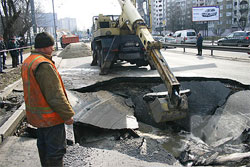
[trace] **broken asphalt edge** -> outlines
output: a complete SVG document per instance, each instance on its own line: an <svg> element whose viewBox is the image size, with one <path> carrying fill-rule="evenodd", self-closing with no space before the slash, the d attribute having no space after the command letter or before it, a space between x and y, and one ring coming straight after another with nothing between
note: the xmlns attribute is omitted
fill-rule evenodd
<svg viewBox="0 0 250 167"><path fill-rule="evenodd" d="M13 135L13 134L18 126L19 126L21 122L21 120L22 122L26 115L25 108L25 103L22 103L22 104L12 115L0 128L0 144L9 136ZM19 80L15 82L7 87L2 91L0 93L0 100L2 100L6 98L13 90L14 88L22 82L22 79L19 79ZM63 59L57 56L56 57L56 61L54 58L55 63L57 67L58 68L62 60Z"/></svg>

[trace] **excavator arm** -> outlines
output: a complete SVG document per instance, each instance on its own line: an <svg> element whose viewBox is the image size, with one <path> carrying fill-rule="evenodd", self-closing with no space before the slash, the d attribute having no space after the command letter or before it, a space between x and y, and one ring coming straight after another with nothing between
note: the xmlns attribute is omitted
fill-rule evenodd
<svg viewBox="0 0 250 167"><path fill-rule="evenodd" d="M160 51L162 47L161 43L154 40L149 30L149 29L140 15L134 5L135 1L131 2L131 0L118 0L120 4L122 9L122 13L120 17L119 22L120 26L125 26L125 25L139 37L147 52L148 59L152 63L159 73L162 80L167 88L168 92L150 93L144 96L144 99L148 102L150 109L151 107L153 117L156 122L161 122L170 121L183 118L186 114L188 108L187 95L191 90L183 90L185 91L180 90L180 84L170 69L166 61L162 55Z"/></svg>

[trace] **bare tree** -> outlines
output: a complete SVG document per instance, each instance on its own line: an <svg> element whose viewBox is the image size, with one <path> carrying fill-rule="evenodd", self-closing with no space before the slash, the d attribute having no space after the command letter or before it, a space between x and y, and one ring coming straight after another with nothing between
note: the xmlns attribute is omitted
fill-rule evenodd
<svg viewBox="0 0 250 167"><path fill-rule="evenodd" d="M223 28L217 27L217 28L213 30L214 35L220 37L218 36L223 36L221 35L225 32L225 28Z"/></svg>
<svg viewBox="0 0 250 167"><path fill-rule="evenodd" d="M24 35L29 29L31 27L30 10L29 8L30 0L1 0L0 12L1 22L2 20L3 34L4 40L6 41L13 36L20 36L24 37Z"/></svg>

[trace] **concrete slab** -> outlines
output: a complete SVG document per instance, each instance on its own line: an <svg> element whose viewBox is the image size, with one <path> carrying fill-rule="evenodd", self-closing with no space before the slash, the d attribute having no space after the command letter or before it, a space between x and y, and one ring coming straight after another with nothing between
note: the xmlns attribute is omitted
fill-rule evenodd
<svg viewBox="0 0 250 167"><path fill-rule="evenodd" d="M87 100L88 100L85 104L82 109L79 109L74 117L76 122L79 122L107 129L137 129L138 127L138 123L135 117L134 118L134 113L133 108L130 107L126 105L125 100L125 99L119 96L118 96L106 91L99 91L91 94L93 95L89 95Z"/></svg>
<svg viewBox="0 0 250 167"><path fill-rule="evenodd" d="M216 110L215 114L214 114L206 125L203 129L204 138L206 139L206 143L212 144L213 143L226 138L232 138L232 140L238 139L244 131L250 128L250 109L249 111L250 105L249 101L250 97L250 91L240 91L230 96L224 106Z"/></svg>
<svg viewBox="0 0 250 167"><path fill-rule="evenodd" d="M40 166L40 162L36 145L36 139L21 137L23 138L12 136L6 139L0 146L0 157L1 164L0 162L0 167L29 167L36 167Z"/></svg>

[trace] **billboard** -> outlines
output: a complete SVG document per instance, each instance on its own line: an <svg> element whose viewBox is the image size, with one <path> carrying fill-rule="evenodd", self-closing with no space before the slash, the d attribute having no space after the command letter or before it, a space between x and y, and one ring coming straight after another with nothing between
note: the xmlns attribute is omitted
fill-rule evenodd
<svg viewBox="0 0 250 167"><path fill-rule="evenodd" d="M192 10L192 21L215 21L219 20L220 13L219 12L219 6L201 6L199 7L193 7Z"/></svg>

